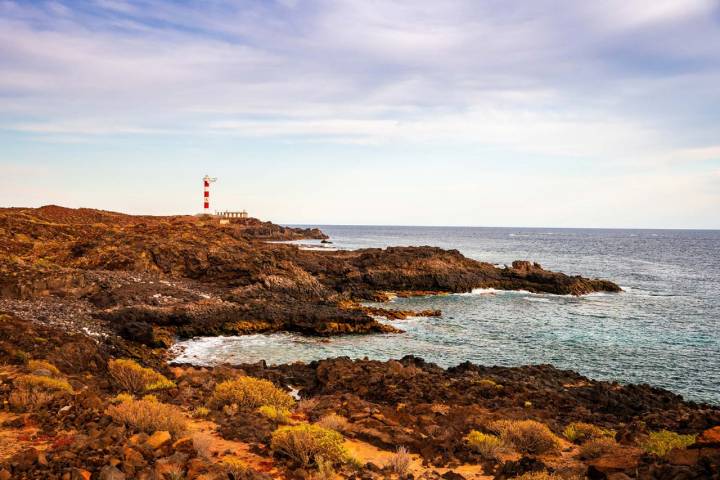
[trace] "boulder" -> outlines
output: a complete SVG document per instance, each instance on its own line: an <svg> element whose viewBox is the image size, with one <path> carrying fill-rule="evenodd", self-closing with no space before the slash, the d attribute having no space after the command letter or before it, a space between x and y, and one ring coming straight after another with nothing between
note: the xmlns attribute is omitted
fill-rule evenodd
<svg viewBox="0 0 720 480"><path fill-rule="evenodd" d="M696 439L695 443L688 448L694 449L697 448L720 448L720 426L716 426L702 432Z"/></svg>
<svg viewBox="0 0 720 480"><path fill-rule="evenodd" d="M133 448L129 447L124 447L123 450L124 460L124 464L128 466L137 467L144 466L146 462L142 454L137 450Z"/></svg>
<svg viewBox="0 0 720 480"><path fill-rule="evenodd" d="M167 443L171 441L171 436L169 432L165 431L156 431L149 437L145 443L146 446L154 450L159 448Z"/></svg>
<svg viewBox="0 0 720 480"><path fill-rule="evenodd" d="M76 469L73 469L70 476L71 480L91 480L92 473L87 470L78 468L74 468Z"/></svg>
<svg viewBox="0 0 720 480"><path fill-rule="evenodd" d="M106 466L101 469L99 476L99 480L125 480L126 478L125 474L113 466Z"/></svg>

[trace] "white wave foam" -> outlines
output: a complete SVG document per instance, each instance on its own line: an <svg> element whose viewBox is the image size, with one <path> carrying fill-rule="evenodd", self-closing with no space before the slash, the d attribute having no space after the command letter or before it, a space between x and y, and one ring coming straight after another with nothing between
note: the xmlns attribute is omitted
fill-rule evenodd
<svg viewBox="0 0 720 480"><path fill-rule="evenodd" d="M599 292L593 292L586 294L581 297L608 297L617 295L619 293L613 292L609 292L601 291Z"/></svg>
<svg viewBox="0 0 720 480"><path fill-rule="evenodd" d="M476 288L471 291L472 292L460 294L458 295L530 295L534 293L525 290L503 290L492 288Z"/></svg>

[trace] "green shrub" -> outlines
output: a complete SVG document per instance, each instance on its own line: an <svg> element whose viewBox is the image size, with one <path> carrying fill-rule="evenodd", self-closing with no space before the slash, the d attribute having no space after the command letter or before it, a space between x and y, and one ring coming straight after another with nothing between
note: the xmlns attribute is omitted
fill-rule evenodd
<svg viewBox="0 0 720 480"><path fill-rule="evenodd" d="M281 426L272 435L271 446L274 451L285 455L303 465L308 466L320 458L333 464L344 462L348 456L343 443L343 436L335 431L311 424L303 424L295 426Z"/></svg>
<svg viewBox="0 0 720 480"><path fill-rule="evenodd" d="M685 448L695 442L696 435L683 435L666 430L660 430L662 431L651 432L646 440L639 445L647 452L660 456L664 456L675 448Z"/></svg>
<svg viewBox="0 0 720 480"><path fill-rule="evenodd" d="M234 404L244 408L256 408L268 405L283 409L290 409L295 403L293 398L270 382L270 381L243 376L235 379L223 382L217 385L212 398L212 402L217 406L221 406Z"/></svg>
<svg viewBox="0 0 720 480"><path fill-rule="evenodd" d="M480 432L476 430L473 430L467 435L466 440L469 446L478 453L485 459L497 459L503 447L503 441L497 436Z"/></svg>
<svg viewBox="0 0 720 480"><path fill-rule="evenodd" d="M563 430L563 436L571 442L579 444L591 439L605 437L614 437L615 432L611 430L605 429L589 423L579 422L572 422Z"/></svg>
<svg viewBox="0 0 720 480"><path fill-rule="evenodd" d="M530 454L540 454L555 451L559 448L559 440L545 424L532 420L500 420L490 425L491 430L498 432L504 443L513 445L519 452Z"/></svg>
<svg viewBox="0 0 720 480"><path fill-rule="evenodd" d="M112 377L120 387L133 393L139 393L164 389L174 388L176 384L163 375L149 368L143 367L133 360L127 359L118 359L108 361L108 368Z"/></svg>

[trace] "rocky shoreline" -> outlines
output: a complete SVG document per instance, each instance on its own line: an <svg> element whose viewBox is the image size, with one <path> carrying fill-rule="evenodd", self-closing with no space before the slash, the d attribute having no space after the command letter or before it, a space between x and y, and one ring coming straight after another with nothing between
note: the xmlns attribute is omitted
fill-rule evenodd
<svg viewBox="0 0 720 480"><path fill-rule="evenodd" d="M382 478L614 478L671 479L720 478L720 407L689 402L661 388L596 381L547 365L507 368L462 364L447 370L413 357L385 362L342 358L269 367L263 363L209 368L168 364L168 349L178 338L287 331L310 335L365 334L402 334L374 317L442 316L440 311L415 312L364 306L362 301L386 301L396 295L459 293L486 288L578 295L599 291L620 292L613 282L549 272L536 263L518 261L503 268L464 257L461 253L430 247L401 247L347 251L309 251L274 240L327 239L321 231L294 229L252 219L238 219L222 226L210 217L139 217L101 211L52 207L0 210L0 322L0 480L34 478L119 480L123 479Z"/></svg>

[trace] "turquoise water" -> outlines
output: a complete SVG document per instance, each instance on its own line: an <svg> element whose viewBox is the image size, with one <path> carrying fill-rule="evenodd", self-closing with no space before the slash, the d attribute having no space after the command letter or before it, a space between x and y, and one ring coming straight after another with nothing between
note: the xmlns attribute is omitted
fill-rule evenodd
<svg viewBox="0 0 720 480"><path fill-rule="evenodd" d="M336 248L384 247L390 245L430 245L458 249L469 257L500 264L519 259L531 259L552 270L610 279L620 284L625 291L619 294L596 294L578 298L517 292L477 291L471 294L399 299L389 305L394 308L441 309L444 316L390 322L407 332L400 335L345 336L328 339L309 338L291 334L279 334L197 339L179 344L184 351L177 360L205 364L228 361L238 363L262 360L277 363L342 356L388 359L413 354L444 366L452 366L467 360L485 365L516 365L547 363L581 372L589 377L655 385L675 391L690 399L720 404L720 231L607 230L553 229L320 226L331 237Z"/></svg>

